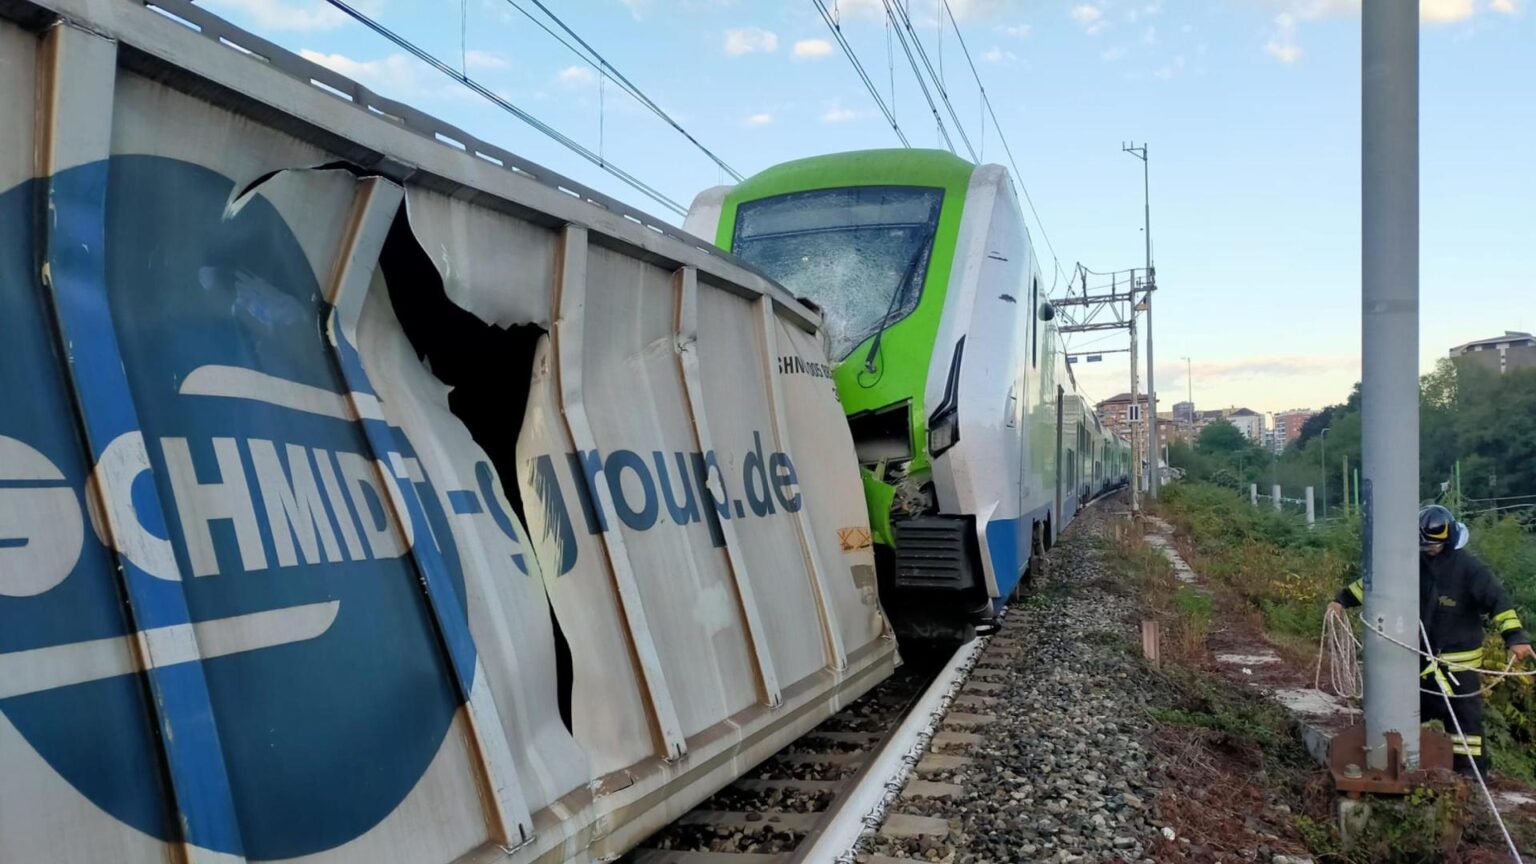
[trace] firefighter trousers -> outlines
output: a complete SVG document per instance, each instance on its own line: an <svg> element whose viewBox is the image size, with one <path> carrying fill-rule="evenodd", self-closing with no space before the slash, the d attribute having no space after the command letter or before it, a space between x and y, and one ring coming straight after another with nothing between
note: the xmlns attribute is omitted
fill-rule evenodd
<svg viewBox="0 0 1536 864"><path fill-rule="evenodd" d="M1484 743L1483 713L1484 709L1480 677L1475 671L1462 670L1447 675L1444 683L1451 689L1450 711L1454 713L1455 723L1433 675L1421 679L1420 698L1421 720L1425 723L1437 720L1441 722L1447 735L1452 740L1455 770L1463 774L1470 774L1473 760L1486 777L1489 763ZM1462 735L1457 734L1458 722Z"/></svg>

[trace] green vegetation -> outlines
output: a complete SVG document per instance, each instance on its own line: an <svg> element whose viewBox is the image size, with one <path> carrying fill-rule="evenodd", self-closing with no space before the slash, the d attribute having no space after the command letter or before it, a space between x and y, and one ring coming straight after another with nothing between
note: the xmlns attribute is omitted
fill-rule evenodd
<svg viewBox="0 0 1536 864"><path fill-rule="evenodd" d="M1209 484L1179 483L1165 487L1158 509L1188 540L1192 566L1206 577L1229 585L1263 617L1266 630L1299 648L1317 644L1324 608L1339 589L1358 575L1359 535L1353 523L1333 523L1309 532L1302 518L1293 513L1253 507L1238 493Z"/></svg>
<svg viewBox="0 0 1536 864"><path fill-rule="evenodd" d="M1309 532L1300 516L1254 507L1234 491L1202 483L1180 483L1167 486L1156 508L1188 539L1190 565L1208 578L1226 583L1262 617L1267 634L1295 656L1310 657L1315 650L1325 607L1339 589L1357 577L1361 554L1357 520L1331 522ZM1502 774L1536 784L1536 686L1524 678L1504 680L1488 694L1487 735L1494 763ZM1523 620L1536 626L1536 535L1526 532L1515 517L1484 514L1469 519L1472 551L1488 563L1510 591ZM1499 638L1489 635L1487 665L1502 668L1505 656Z"/></svg>
<svg viewBox="0 0 1536 864"><path fill-rule="evenodd" d="M1463 514L1490 510L1519 517L1528 528L1536 529L1536 369L1518 369L1499 375L1471 362L1443 359L1420 382L1420 457L1421 497L1442 501ZM1184 470L1189 478L1247 493L1249 484L1258 484L1262 495L1278 482L1288 497L1300 498L1305 486L1314 486L1320 514L1325 506L1329 516L1344 513L1344 462L1352 475L1361 462L1361 394L1358 385L1344 403L1329 406L1304 424L1299 437L1279 457L1247 441L1235 428L1221 421L1208 426L1193 445L1177 441L1169 447L1170 464Z"/></svg>
<svg viewBox="0 0 1536 864"><path fill-rule="evenodd" d="M1220 680L1186 668L1174 666L1164 671L1164 679L1173 698L1171 707L1155 707L1148 710L1154 720L1170 725L1200 728L1217 733L1221 743L1238 747L1254 745L1265 765L1271 769L1311 767L1306 753L1296 743L1291 719L1285 709L1256 690L1233 687Z"/></svg>
<svg viewBox="0 0 1536 864"><path fill-rule="evenodd" d="M1460 836L1459 820L1462 812L1455 789L1420 786L1401 799L1373 798L1350 821L1351 842L1338 852L1340 858L1353 864L1373 864L1377 862L1400 862L1404 864L1429 864L1446 860L1446 848L1454 849Z"/></svg>

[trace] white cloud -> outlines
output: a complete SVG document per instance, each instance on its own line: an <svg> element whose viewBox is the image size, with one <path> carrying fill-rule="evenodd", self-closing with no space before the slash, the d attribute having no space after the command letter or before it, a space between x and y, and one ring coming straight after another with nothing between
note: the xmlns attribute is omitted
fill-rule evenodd
<svg viewBox="0 0 1536 864"><path fill-rule="evenodd" d="M1020 24L1018 25L1006 25L995 28L997 32L1010 37L1021 39L1029 36L1032 30L1031 24Z"/></svg>
<svg viewBox="0 0 1536 864"><path fill-rule="evenodd" d="M1100 53L1101 60L1105 62L1115 62L1124 58L1128 52L1124 47L1116 47L1106 49Z"/></svg>
<svg viewBox="0 0 1536 864"><path fill-rule="evenodd" d="M1101 7L1089 3L1074 5L1069 12L1070 17L1082 26L1088 35L1097 35L1104 27L1106 22Z"/></svg>
<svg viewBox="0 0 1536 864"><path fill-rule="evenodd" d="M234 12L247 17L260 29L291 31L320 31L334 29L352 20L345 13L321 0L203 0L210 8L221 13Z"/></svg>
<svg viewBox="0 0 1536 864"><path fill-rule="evenodd" d="M1439 24L1454 23L1471 17L1475 12L1473 0L1422 0L1420 7L1420 15L1421 23L1430 24Z"/></svg>
<svg viewBox="0 0 1536 864"><path fill-rule="evenodd" d="M1274 18L1275 29L1265 47L1265 52L1285 64L1295 63L1302 55L1302 51L1297 39L1297 28L1295 19L1290 13L1281 13Z"/></svg>
<svg viewBox="0 0 1536 864"><path fill-rule="evenodd" d="M1185 68L1186 62L1183 54L1175 57L1171 63L1155 71L1153 75L1162 80L1169 80L1181 74Z"/></svg>
<svg viewBox="0 0 1536 864"><path fill-rule="evenodd" d="M326 54L308 49L301 49L300 54L303 58L332 70L384 95L398 96L417 90L424 82L425 67L408 55L401 53L395 53L376 60L361 61L341 54Z"/></svg>
<svg viewBox="0 0 1536 864"><path fill-rule="evenodd" d="M597 82L597 74L590 66L582 65L573 65L563 69L556 75L556 79L559 84L569 87L585 87Z"/></svg>
<svg viewBox="0 0 1536 864"><path fill-rule="evenodd" d="M779 38L773 32L753 27L729 29L725 32L724 47L725 53L731 56L739 56L755 52L770 53L776 50Z"/></svg>
<svg viewBox="0 0 1536 864"><path fill-rule="evenodd" d="M758 112L748 116L742 121L744 125L754 127L765 126L771 124L774 120L774 116L768 112Z"/></svg>
<svg viewBox="0 0 1536 864"><path fill-rule="evenodd" d="M988 63L994 63L1011 62L1017 59L1016 55L1012 52L1003 49L998 46L994 46L989 49L980 55L982 60Z"/></svg>
<svg viewBox="0 0 1536 864"><path fill-rule="evenodd" d="M1468 20L1484 10L1508 14L1515 12L1520 0L1422 0L1419 4L1421 25L1440 25ZM1302 22L1337 16L1359 15L1361 0L1281 0L1282 13L1291 15L1294 21Z"/></svg>
<svg viewBox="0 0 1536 864"><path fill-rule="evenodd" d="M857 111L843 107L838 102L832 102L822 114L820 119L825 123L839 123L848 122L860 119L863 115Z"/></svg>
<svg viewBox="0 0 1536 864"><path fill-rule="evenodd" d="M1295 20L1312 20L1342 14L1355 14L1359 12L1361 0L1286 0L1282 4L1285 12L1291 14Z"/></svg>
<svg viewBox="0 0 1536 864"><path fill-rule="evenodd" d="M1152 45L1157 43L1157 34L1155 26L1148 26L1143 33L1142 40L1143 44Z"/></svg>
<svg viewBox="0 0 1536 864"><path fill-rule="evenodd" d="M496 53L474 49L469 49L465 54L464 60L467 66L472 69L492 70L505 68L509 65L506 59Z"/></svg>
<svg viewBox="0 0 1536 864"><path fill-rule="evenodd" d="M829 56L833 50L830 42L822 39L805 39L795 42L792 51L793 56L797 58L818 58Z"/></svg>
<svg viewBox="0 0 1536 864"><path fill-rule="evenodd" d="M949 0L949 7L958 21L965 21L986 16L1009 4L1004 0Z"/></svg>

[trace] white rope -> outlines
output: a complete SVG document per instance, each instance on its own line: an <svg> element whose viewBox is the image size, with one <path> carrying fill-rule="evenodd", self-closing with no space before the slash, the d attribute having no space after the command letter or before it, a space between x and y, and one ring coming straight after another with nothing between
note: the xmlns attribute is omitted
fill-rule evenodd
<svg viewBox="0 0 1536 864"><path fill-rule="evenodd" d="M1463 743L1463 749L1468 750L1467 756L1485 800L1504 838L1515 864L1523 864L1523 860L1498 810L1481 772L1477 759L1471 756L1464 732L1454 710L1448 694L1442 690L1441 695L1446 705L1446 709L1456 730L1457 738ZM1420 634L1428 645L1428 635L1421 620L1419 626Z"/></svg>
<svg viewBox="0 0 1536 864"><path fill-rule="evenodd" d="M1389 642L1417 654L1422 658L1467 671L1477 672L1484 675L1502 678L1536 677L1536 670L1528 671L1515 671L1508 665L1505 670L1485 669L1472 669L1461 664L1448 664L1438 658L1434 655L1426 652L1415 646L1402 642L1362 617L1362 624ZM1420 621L1421 631L1423 626Z"/></svg>
<svg viewBox="0 0 1536 864"><path fill-rule="evenodd" d="M1314 679L1314 689L1321 691L1321 673L1325 655L1329 661L1330 683L1334 695L1347 699L1359 699L1364 691L1357 650L1361 644L1355 636L1346 613L1330 607L1324 618Z"/></svg>

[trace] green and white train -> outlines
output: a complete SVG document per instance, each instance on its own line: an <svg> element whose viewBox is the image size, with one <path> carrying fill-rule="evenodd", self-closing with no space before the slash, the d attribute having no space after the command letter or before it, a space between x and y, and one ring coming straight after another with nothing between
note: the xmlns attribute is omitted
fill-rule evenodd
<svg viewBox="0 0 1536 864"><path fill-rule="evenodd" d="M818 307L824 315L829 358L861 462L880 577L881 600L904 637L942 641L968 638L975 626L990 621L1037 567L1037 558L1089 498L1123 482L1130 467L1126 442L1107 432L1076 389L1009 174L999 165L974 165L944 151L903 149L849 152L797 160L767 169L739 184L708 189L694 200L685 227L714 241Z"/></svg>

